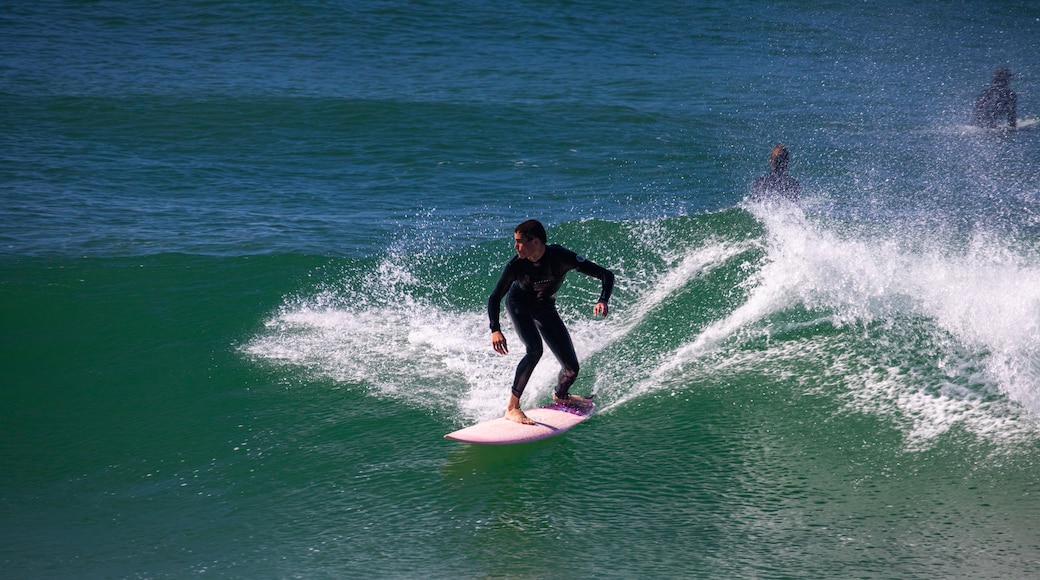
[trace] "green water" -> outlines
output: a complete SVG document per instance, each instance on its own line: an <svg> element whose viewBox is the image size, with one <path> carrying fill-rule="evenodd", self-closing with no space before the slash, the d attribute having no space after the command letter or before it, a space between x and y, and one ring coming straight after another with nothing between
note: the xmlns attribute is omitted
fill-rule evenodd
<svg viewBox="0 0 1040 580"><path fill-rule="evenodd" d="M644 258L637 240L647 229L586 222L560 230L561 239L605 239L593 250L617 254L618 271L668 274L680 262L667 248L694 252L724 239L733 248L722 262L690 271L655 307L651 297L662 285L620 282L612 321L586 329L578 309L563 308L575 321L579 350L590 349L577 390L597 389L603 411L564 436L525 446L482 448L445 441L443 434L473 420L464 399L488 397L491 410L504 402L506 381L472 390L449 362L456 336L416 337L422 324L482 325L482 297L496 273L488 266L471 285L466 267L502 251L496 244L455 255L413 256L413 280L386 287L388 295L358 304L353 293L372 290L352 283L386 267L385 262L294 256L231 258L166 255L129 259L26 259L7 264L3 272L4 365L2 471L5 566L21 575L62 576L77 568L100 577L178 577L187 574L289 577L387 576L480 577L640 576L789 577L1025 577L1040 551L1032 523L1037 515L1036 439L985 390L979 406L929 420L941 408L864 406L857 384L926 380L920 387L892 387L892 398L924 397L922 405L944 405L923 374L942 334L916 322L840 325L812 310L788 308L751 325L770 331L736 334L707 355L683 356L683 345L749 299L748 264L763 263L762 247L734 234L749 225L748 214L732 213L656 224L661 252ZM393 348L395 359L363 335L368 311L382 312L391 329L368 329L375 336L413 336ZM431 292L413 291L448 263L456 282ZM578 302L596 290L575 278L560 301ZM1020 424L1010 434L981 430L972 413L988 413L994 426ZM876 349L919 354L889 367ZM606 343L580 346L591 331L611 336ZM316 318L289 328L277 320L305 314ZM348 328L346 335L326 334L328 318ZM546 395L551 380L532 388L534 398ZM637 321L624 314L650 305ZM416 313L411 323L390 306ZM310 346L319 327L324 348ZM413 373L412 382L387 383Z"/></svg>

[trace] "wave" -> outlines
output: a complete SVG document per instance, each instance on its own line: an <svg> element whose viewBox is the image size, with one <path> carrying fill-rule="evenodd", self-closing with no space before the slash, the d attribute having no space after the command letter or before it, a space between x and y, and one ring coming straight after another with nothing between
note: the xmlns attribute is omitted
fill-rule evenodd
<svg viewBox="0 0 1040 580"><path fill-rule="evenodd" d="M598 289L596 281L573 274L559 295L560 312L570 328L583 370L575 391L595 391L605 414L644 398L723 382L752 396L765 385L782 385L788 397L824 397L818 420L853 415L875 416L901 431L907 449L927 449L952 430L1009 448L1040 435L1040 359L1037 322L1040 318L1040 265L1033 256L1013 251L1007 242L978 232L958 243L912 231L861 222L796 207L751 204L712 213L647 221L582 220L552 227L551 238L615 270L618 277L611 317L601 321L590 316ZM381 258L357 262L314 287L291 296L242 350L250 356L323 381L424 408L461 424L500 415L519 353L499 357L490 347L485 310L486 296L510 253L498 242L474 245L454 254L390 250ZM548 399L558 366L546 356L533 377L523 402L528 405Z"/></svg>

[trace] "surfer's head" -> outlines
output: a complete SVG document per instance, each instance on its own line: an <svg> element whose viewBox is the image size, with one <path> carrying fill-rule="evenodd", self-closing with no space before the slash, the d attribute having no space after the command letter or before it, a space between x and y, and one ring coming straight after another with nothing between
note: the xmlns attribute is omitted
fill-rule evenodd
<svg viewBox="0 0 1040 580"><path fill-rule="evenodd" d="M786 171L789 161L789 152L783 144L777 144L772 149L770 155L770 165L773 171L779 172Z"/></svg>
<svg viewBox="0 0 1040 580"><path fill-rule="evenodd" d="M1005 67L1000 67L995 70L994 74L993 79L994 84L1005 85L1009 83L1012 76L1011 70Z"/></svg>
<svg viewBox="0 0 1040 580"><path fill-rule="evenodd" d="M539 239L543 244L547 242L547 235L544 227L539 221L531 219L533 220L528 220L516 226L514 232L521 235L526 239Z"/></svg>
<svg viewBox="0 0 1040 580"><path fill-rule="evenodd" d="M522 223L515 228L514 239L514 248L519 259L524 259L534 262L538 262L546 252L546 235L545 230L541 223L535 220L529 220Z"/></svg>

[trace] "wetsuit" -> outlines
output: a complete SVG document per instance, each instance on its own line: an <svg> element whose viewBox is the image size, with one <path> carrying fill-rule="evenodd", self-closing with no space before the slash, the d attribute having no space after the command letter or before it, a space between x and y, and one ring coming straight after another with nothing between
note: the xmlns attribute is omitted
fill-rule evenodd
<svg viewBox="0 0 1040 580"><path fill-rule="evenodd" d="M794 201L799 199L800 195L800 186L799 182L782 171L770 171L770 172L756 179L751 188L751 195L753 200L764 200L778 197Z"/></svg>
<svg viewBox="0 0 1040 580"><path fill-rule="evenodd" d="M983 91L976 100L973 121L974 125L986 128L996 128L1002 125L1006 118L1008 126L1012 129L1016 128L1016 114L1017 94L1005 85L994 84Z"/></svg>
<svg viewBox="0 0 1040 580"><path fill-rule="evenodd" d="M558 398L566 398L570 387L577 377L579 366L570 335L555 307L555 296L569 270L575 270L601 280L602 288L599 301L607 303L613 290L614 276L611 271L596 264L559 245L547 245L545 253L537 264L515 256L506 266L488 301L488 313L492 332L500 331L500 310L502 298L506 298L506 308L515 329L527 349L516 370L512 391L519 399L543 353L542 339L547 344L562 366L555 393Z"/></svg>

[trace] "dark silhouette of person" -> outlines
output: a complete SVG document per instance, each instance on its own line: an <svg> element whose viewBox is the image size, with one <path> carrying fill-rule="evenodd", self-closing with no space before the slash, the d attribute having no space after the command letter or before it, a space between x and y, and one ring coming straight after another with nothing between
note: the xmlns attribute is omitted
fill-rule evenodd
<svg viewBox="0 0 1040 580"><path fill-rule="evenodd" d="M1017 94L1008 86L1013 73L1005 67L995 69L992 84L980 93L976 99L974 108L973 125L984 128L1007 128L1013 130L1017 127L1016 113L1017 101Z"/></svg>
<svg viewBox="0 0 1040 580"><path fill-rule="evenodd" d="M798 200L800 196L800 183L786 173L791 154L783 144L777 144L771 149L769 161L771 170L754 181L751 187L751 199L758 201L772 199L784 199L794 201Z"/></svg>

